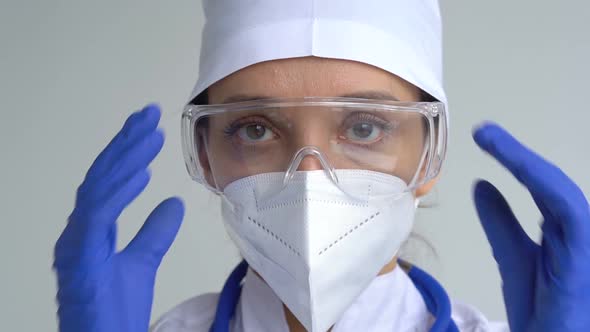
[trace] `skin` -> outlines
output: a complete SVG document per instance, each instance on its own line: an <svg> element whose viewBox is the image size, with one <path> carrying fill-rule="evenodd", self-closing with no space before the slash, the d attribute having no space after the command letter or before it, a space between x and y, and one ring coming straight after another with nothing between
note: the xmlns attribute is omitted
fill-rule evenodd
<svg viewBox="0 0 590 332"><path fill-rule="evenodd" d="M420 101L421 92L418 88L397 76L373 66L354 61L311 57L275 60L252 65L228 76L212 85L208 90L209 104L216 104L263 98L295 98L307 96L329 97L342 96L351 96L369 98L379 98L403 101ZM216 184L222 188L230 181L244 175L236 173L236 161L224 159L222 149L227 149L220 137L211 137L208 141L208 154L201 150L199 154L207 182L214 184L211 169L215 169L215 179L228 179ZM305 115L295 120L306 123L305 138L309 140L304 143L317 145L313 138L325 131L323 126L313 126L314 121L306 121ZM288 309L284 306L286 319L291 331L306 331L302 325ZM323 168L316 158L307 156L299 166L299 170L316 170ZM435 179L415 190L415 194L418 198L428 193L436 183ZM382 268L380 275L393 271L397 264L397 257L393 257L391 261ZM211 128L216 129L217 123L210 123Z"/></svg>

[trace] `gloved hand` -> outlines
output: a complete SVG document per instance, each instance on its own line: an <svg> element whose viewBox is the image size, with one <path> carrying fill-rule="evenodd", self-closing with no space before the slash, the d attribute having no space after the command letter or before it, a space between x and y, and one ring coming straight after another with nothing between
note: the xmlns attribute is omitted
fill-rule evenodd
<svg viewBox="0 0 590 332"><path fill-rule="evenodd" d="M56 244L54 267L57 273L58 287L57 299L58 303L59 328L61 332L143 332L148 331L156 272L161 260L175 238L184 214L183 203L177 198L170 198L160 203L149 216L140 230L123 251L116 252L117 219L124 208L140 194L149 182L150 174L147 167L160 151L164 141L163 133L156 129L160 118L160 111L157 106L151 105L129 117L122 129L93 163L77 192L75 207L62 234Z"/></svg>
<svg viewBox="0 0 590 332"><path fill-rule="evenodd" d="M590 331L590 207L582 191L558 168L525 147L497 125L487 124L474 131L474 138L478 145L505 166L530 192L543 217L541 246L537 244L526 235L505 199L493 185L479 180L474 189L475 204L484 230L491 245L503 282L503 293L511 331L550 332L574 332Z"/></svg>

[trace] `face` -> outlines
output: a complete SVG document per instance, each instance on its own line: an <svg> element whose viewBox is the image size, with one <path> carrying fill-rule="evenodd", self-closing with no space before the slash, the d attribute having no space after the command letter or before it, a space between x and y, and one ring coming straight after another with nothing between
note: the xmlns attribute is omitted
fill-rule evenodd
<svg viewBox="0 0 590 332"><path fill-rule="evenodd" d="M198 151L206 179L211 184L215 181L218 188L224 188L228 183L253 173L284 171L298 148L305 146L317 146L322 151L338 151L338 153L326 153L330 163L337 168L368 169L394 174L408 181L415 171L415 167L400 165L395 159L403 155L408 165L419 165L421 147L424 143L422 119L417 116L401 116L379 119L368 113L323 112L312 109L293 109L278 111L266 110L261 114L251 113L212 117L208 124L207 151ZM402 79L376 67L353 61L312 57L269 61L249 66L217 82L208 89L209 104L219 104L258 99L277 98L324 97L345 97L407 101L420 101L420 90ZM323 168L316 157L308 156L299 165L299 170L314 170ZM379 160L384 169L367 168L366 160ZM430 188L429 184L417 190L416 194L421 195ZM392 123L405 130L392 130ZM396 165L395 173L391 166Z"/></svg>

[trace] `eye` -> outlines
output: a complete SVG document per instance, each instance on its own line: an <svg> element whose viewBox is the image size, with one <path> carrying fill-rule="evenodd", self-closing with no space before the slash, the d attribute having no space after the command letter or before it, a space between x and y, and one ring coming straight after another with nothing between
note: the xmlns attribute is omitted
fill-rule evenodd
<svg viewBox="0 0 590 332"><path fill-rule="evenodd" d="M346 130L346 138L350 140L361 141L373 141L381 136L381 129L372 123L366 122L360 122L356 123Z"/></svg>
<svg viewBox="0 0 590 332"><path fill-rule="evenodd" d="M350 114L349 114L343 122L340 139L347 141L354 144L365 145L371 145L374 143L380 142L384 137L391 134L394 124L379 115L367 112L355 112Z"/></svg>
<svg viewBox="0 0 590 332"><path fill-rule="evenodd" d="M237 130L237 134L241 140L248 142L258 142L271 140L274 136L272 131L263 125L259 124L250 124L243 126Z"/></svg>

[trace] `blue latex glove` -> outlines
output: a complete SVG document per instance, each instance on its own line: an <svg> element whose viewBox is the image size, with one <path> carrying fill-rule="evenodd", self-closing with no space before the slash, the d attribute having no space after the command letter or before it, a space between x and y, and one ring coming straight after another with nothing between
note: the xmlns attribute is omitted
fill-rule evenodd
<svg viewBox="0 0 590 332"><path fill-rule="evenodd" d="M474 138L478 145L505 166L530 192L543 217L541 246L537 244L526 235L505 199L493 185L484 181L479 181L474 188L474 199L481 223L491 245L503 282L503 292L510 327L513 332L527 331L542 332L590 332L590 207L582 191L558 168L522 145L498 125L487 124L474 131Z"/></svg>
<svg viewBox="0 0 590 332"><path fill-rule="evenodd" d="M177 198L170 198L160 203L149 216L140 230L123 251L116 252L117 219L123 209L139 195L149 182L150 174L147 167L160 151L164 141L163 133L157 129L161 111L157 106L151 105L131 115L121 130L93 163L77 192L75 207L62 234L56 244L54 266L58 281L59 327L61 332L146 332L149 327L155 277L158 266L174 239L180 226L184 212L183 203Z"/></svg>

